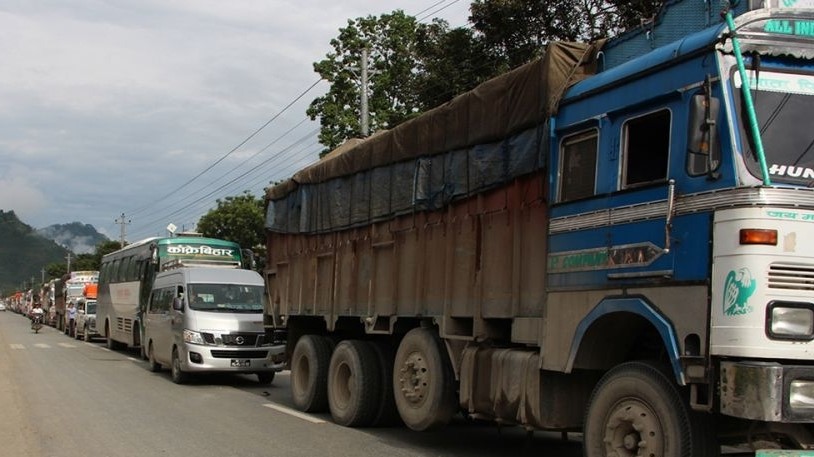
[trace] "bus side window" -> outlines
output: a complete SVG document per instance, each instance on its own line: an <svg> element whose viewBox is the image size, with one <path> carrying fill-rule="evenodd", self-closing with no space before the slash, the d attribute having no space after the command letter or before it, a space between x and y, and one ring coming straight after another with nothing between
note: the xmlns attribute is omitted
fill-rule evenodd
<svg viewBox="0 0 814 457"><path fill-rule="evenodd" d="M624 158L622 182L624 188L628 188L655 182L667 180L670 139L671 115L670 110L663 109L628 120L623 127L623 150Z"/></svg>
<svg viewBox="0 0 814 457"><path fill-rule="evenodd" d="M559 198L560 203L594 196L596 191L597 156L598 142L598 130L594 129L586 132L582 132L565 137L560 144L560 164L559 175L560 179Z"/></svg>

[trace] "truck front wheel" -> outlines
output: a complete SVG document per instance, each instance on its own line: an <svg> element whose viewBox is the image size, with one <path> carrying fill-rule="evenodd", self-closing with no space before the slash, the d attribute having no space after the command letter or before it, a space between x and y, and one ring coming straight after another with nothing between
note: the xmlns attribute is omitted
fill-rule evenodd
<svg viewBox="0 0 814 457"><path fill-rule="evenodd" d="M305 412L323 412L328 409L327 388L328 371L333 347L331 340L326 337L318 335L302 335L297 342L291 358L290 378L293 402L298 409Z"/></svg>
<svg viewBox="0 0 814 457"><path fill-rule="evenodd" d="M415 328L407 333L399 345L395 358L393 378L393 388L395 401L399 414L406 425L413 430L422 431L437 428L447 424L457 409L457 405L454 388L454 376L451 365L436 335L432 330L424 328Z"/></svg>
<svg viewBox="0 0 814 457"><path fill-rule="evenodd" d="M683 457L696 456L693 452L691 414L674 381L652 364L643 362L628 362L613 368L602 378L594 390L585 419L584 440L584 456L591 457L619 456L623 457L643 455L648 456Z"/></svg>

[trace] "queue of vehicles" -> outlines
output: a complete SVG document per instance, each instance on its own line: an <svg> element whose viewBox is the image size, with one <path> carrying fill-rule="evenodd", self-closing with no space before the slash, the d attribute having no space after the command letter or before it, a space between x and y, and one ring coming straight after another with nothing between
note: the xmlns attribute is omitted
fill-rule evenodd
<svg viewBox="0 0 814 457"><path fill-rule="evenodd" d="M263 278L244 268L240 246L217 240L187 237L149 238L103 257L94 323L109 348L137 348L153 370L169 368L177 384L203 371L254 373L263 384L282 368L290 368L293 403L304 412L329 412L337 424L360 427L401 422L417 431L442 428L456 413L540 430L583 431L586 456L634 455L717 456L720 443L739 439L787 449L814 449L814 236L814 152L806 119L814 94L814 0L728 2L720 17L709 2L673 0L662 20L675 28L688 27L685 13L699 21L695 32L664 44L669 31L647 28L609 44L550 43L546 56L388 131L342 148L266 192L267 263Z"/></svg>

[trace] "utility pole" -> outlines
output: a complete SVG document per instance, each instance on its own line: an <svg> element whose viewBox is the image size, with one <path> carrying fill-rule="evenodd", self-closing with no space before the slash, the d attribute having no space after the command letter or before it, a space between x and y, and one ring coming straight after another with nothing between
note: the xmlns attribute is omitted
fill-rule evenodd
<svg viewBox="0 0 814 457"><path fill-rule="evenodd" d="M126 245L126 225L130 224L131 220L126 218L123 212L120 217L114 221L117 224L121 225L120 234L120 244L122 248Z"/></svg>
<svg viewBox="0 0 814 457"><path fill-rule="evenodd" d="M361 118L360 120L362 137L367 137L369 134L369 117L368 94L368 48L366 47L362 49L361 66Z"/></svg>
<svg viewBox="0 0 814 457"><path fill-rule="evenodd" d="M71 260L72 254L69 252L66 257L67 261L67 273L70 273L71 271Z"/></svg>

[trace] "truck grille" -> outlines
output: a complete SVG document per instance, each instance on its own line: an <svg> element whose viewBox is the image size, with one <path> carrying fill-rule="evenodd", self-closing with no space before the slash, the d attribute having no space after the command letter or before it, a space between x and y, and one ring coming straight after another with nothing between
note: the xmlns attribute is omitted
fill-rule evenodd
<svg viewBox="0 0 814 457"><path fill-rule="evenodd" d="M814 291L814 265L804 264L780 263L770 264L768 276L768 287L774 289L781 289L807 291Z"/></svg>
<svg viewBox="0 0 814 457"><path fill-rule="evenodd" d="M268 356L268 351L260 350L249 351L229 350L212 350L211 353L212 357L217 358L224 358L247 359L264 359Z"/></svg>

